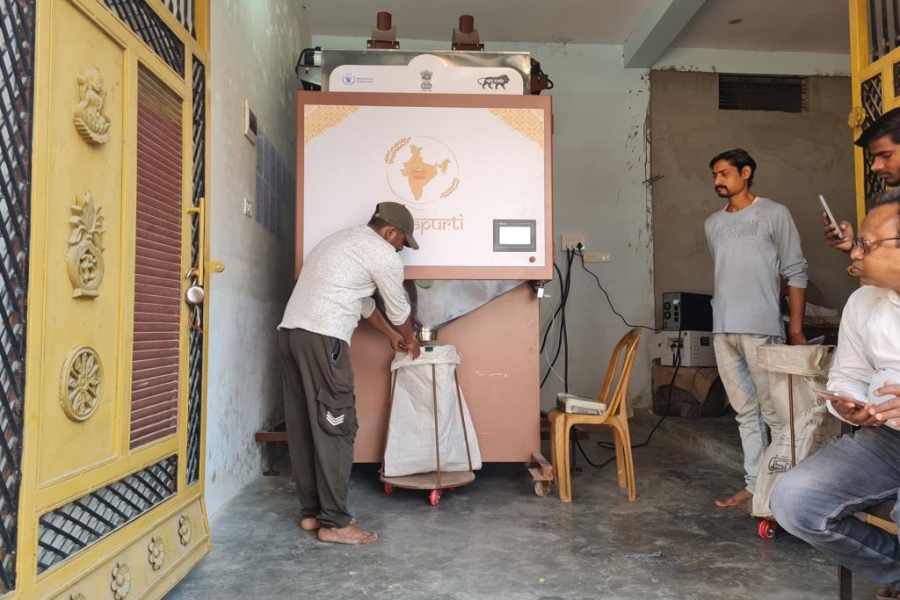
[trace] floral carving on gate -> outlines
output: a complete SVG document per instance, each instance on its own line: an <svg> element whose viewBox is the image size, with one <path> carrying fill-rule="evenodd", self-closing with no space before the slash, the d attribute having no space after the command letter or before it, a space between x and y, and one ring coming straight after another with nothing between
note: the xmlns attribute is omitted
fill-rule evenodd
<svg viewBox="0 0 900 600"><path fill-rule="evenodd" d="M159 536L154 536L148 546L149 556L148 560L154 571L160 570L164 564L166 552L166 546L164 540Z"/></svg>
<svg viewBox="0 0 900 600"><path fill-rule="evenodd" d="M103 368L99 357L95 350L85 345L69 352L63 366L60 389L60 402L63 410L70 419L77 422L85 421L92 415L99 405L103 388Z"/></svg>
<svg viewBox="0 0 900 600"><path fill-rule="evenodd" d="M113 592L115 600L125 600L131 589L132 585L132 575L129 565L117 561L116 566L113 570L111 575L112 579L110 588Z"/></svg>
<svg viewBox="0 0 900 600"><path fill-rule="evenodd" d="M101 208L88 190L76 197L76 203L71 206L72 217L68 220L72 229L68 242L69 248L66 255L67 270L73 289L73 297L93 298L99 295L99 288L104 275L104 267L102 238L104 217L101 213Z"/></svg>
<svg viewBox="0 0 900 600"><path fill-rule="evenodd" d="M178 532L181 544L186 546L190 542L192 535L192 525L189 517L185 515L180 518Z"/></svg>

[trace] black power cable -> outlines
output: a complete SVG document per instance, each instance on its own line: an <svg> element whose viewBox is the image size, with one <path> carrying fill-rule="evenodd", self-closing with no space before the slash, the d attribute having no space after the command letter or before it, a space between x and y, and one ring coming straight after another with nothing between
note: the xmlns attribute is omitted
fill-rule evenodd
<svg viewBox="0 0 900 600"><path fill-rule="evenodd" d="M565 278L559 268L554 262L554 268L557 273L560 280L561 298L560 304L554 312L544 334L540 350L540 354L542 357L551 328L555 319L559 316L560 320L560 333L557 346L556 353L551 361L548 369L541 381L540 387L543 388L557 361L561 352L564 342L566 348L565 359L567 365L568 361L568 346L567 331L565 327L565 313L571 285L572 264L574 261L574 251L567 251L567 268ZM566 369L566 376L564 380L565 391L568 392L568 378Z"/></svg>
<svg viewBox="0 0 900 600"><path fill-rule="evenodd" d="M561 329L557 350L547 372L542 379L541 384L542 389L558 358L563 345L565 343L564 364L564 382L565 392L568 393L568 341L565 311L571 284L571 272L575 254L579 256L582 269L592 276L603 293L611 310L627 327L644 329L655 333L661 330L646 326L630 324L621 313L616 310L608 294L597 275L586 267L583 250L579 248L575 250L567 250L567 269L565 279L558 266L554 262L554 268L559 277L562 296L560 304L554 312L544 334L540 351L542 356L554 320L559 316ZM674 361L675 370L668 391L666 411L650 432L644 442L631 446L631 450L647 446L655 433L670 414L673 389L681 364L681 339L679 335ZM615 457L598 464L591 461L581 445L577 435L577 430L573 429L572 441L588 464L596 468L602 468L614 461ZM601 441L596 444L603 449L615 449L615 445Z"/></svg>
<svg viewBox="0 0 900 600"><path fill-rule="evenodd" d="M653 332L657 332L661 330L642 325L633 325L628 322L623 315L618 312L612 303L608 293L602 285L597 275L586 267L583 252L580 248L576 253L579 255L582 268L595 279L599 288L603 293L612 312L621 319L624 324L629 327L645 329Z"/></svg>
<svg viewBox="0 0 900 600"><path fill-rule="evenodd" d="M679 336L678 346L676 346L676 350L674 360L675 371L673 373L668 392L666 409L663 415L653 428L644 442L630 447L634 449L640 448L648 445L653 435L670 414L672 396L679 369L681 366L681 337ZM598 446L608 449L615 449L614 445L607 442L597 442Z"/></svg>

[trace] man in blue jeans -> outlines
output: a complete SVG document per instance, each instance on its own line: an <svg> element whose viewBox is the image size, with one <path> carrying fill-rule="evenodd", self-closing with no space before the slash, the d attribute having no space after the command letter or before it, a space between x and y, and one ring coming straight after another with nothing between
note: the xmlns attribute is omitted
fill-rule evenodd
<svg viewBox="0 0 900 600"><path fill-rule="evenodd" d="M716 194L727 200L726 206L713 213L705 222L706 238L715 263L713 311L714 344L719 374L738 421L744 455L745 487L728 498L715 501L718 507L749 506L767 441L767 425L777 439L782 427L769 394L768 375L757 363L757 350L762 344L783 343L785 335L780 308L781 279L787 279L791 312L788 337L791 344L806 344L802 329L807 281L807 263L802 254L799 235L788 209L783 205L755 195L751 190L756 172L756 163L745 150L733 149L714 157L710 162Z"/></svg>
<svg viewBox="0 0 900 600"><path fill-rule="evenodd" d="M852 295L844 309L834 365L829 375L828 390L854 401L829 402L829 410L843 421L860 427L856 432L830 444L783 475L773 488L770 504L774 516L783 528L812 545L827 556L865 578L887 585L878 591L878 598L900 598L900 542L897 537L855 518L853 514L896 495L900 486L900 383L900 190L894 190L874 200L851 250L852 263L866 284ZM895 506L891 518L900 523L900 507Z"/></svg>

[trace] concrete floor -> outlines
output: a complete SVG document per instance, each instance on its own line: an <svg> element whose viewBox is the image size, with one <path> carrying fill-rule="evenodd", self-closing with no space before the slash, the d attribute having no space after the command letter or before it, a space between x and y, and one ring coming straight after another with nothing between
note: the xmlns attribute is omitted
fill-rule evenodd
<svg viewBox="0 0 900 600"><path fill-rule="evenodd" d="M757 538L755 521L738 511L716 509L712 499L740 488L742 479L738 464L724 460L714 444L735 444L733 417L692 425L689 420L666 422L647 447L634 450L639 498L632 504L615 484L614 464L598 470L578 461L585 471L573 478L573 504L561 504L556 497L537 498L526 472L515 465L486 465L472 485L444 495L440 507L429 507L424 493L398 490L391 496L383 494L375 466L355 466L351 482L350 507L361 525L379 532L381 540L369 547L345 547L323 544L297 527L298 506L288 477L259 478L212 518L213 553L168 596L168 600L389 598L393 600L484 599L637 599L719 600L723 598L797 600L837 597L836 567L801 542L783 533L771 543ZM591 441L582 443L595 463L611 455ZM855 599L874 599L874 586L857 580ZM637 418L632 432L636 441L643 441L650 419Z"/></svg>

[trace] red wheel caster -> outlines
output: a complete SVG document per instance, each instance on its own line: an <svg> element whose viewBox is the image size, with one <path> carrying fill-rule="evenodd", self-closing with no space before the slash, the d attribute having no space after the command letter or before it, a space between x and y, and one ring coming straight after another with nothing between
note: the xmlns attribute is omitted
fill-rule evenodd
<svg viewBox="0 0 900 600"><path fill-rule="evenodd" d="M384 493L388 494L392 494L394 490L393 486L390 484L385 483L383 487L384 491Z"/></svg>
<svg viewBox="0 0 900 600"><path fill-rule="evenodd" d="M766 520L762 520L759 524L758 529L758 533L761 538L765 540L770 540L774 539L776 534L777 528L777 523L770 521Z"/></svg>
<svg viewBox="0 0 900 600"><path fill-rule="evenodd" d="M429 494L429 502L431 506L438 506L441 496L441 490L432 490Z"/></svg>

